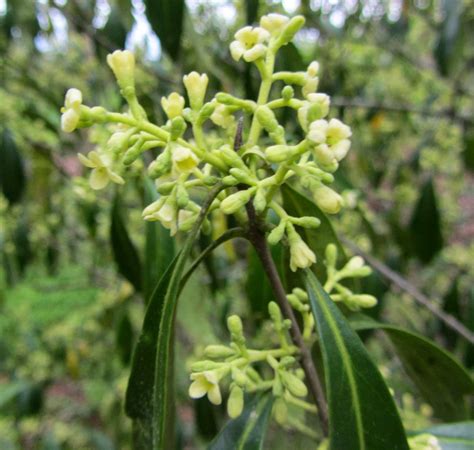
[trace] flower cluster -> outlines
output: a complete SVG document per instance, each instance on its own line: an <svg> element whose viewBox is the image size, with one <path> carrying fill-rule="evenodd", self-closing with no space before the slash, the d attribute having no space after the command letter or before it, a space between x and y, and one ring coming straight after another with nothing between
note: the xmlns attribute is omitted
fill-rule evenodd
<svg viewBox="0 0 474 450"><path fill-rule="evenodd" d="M244 208L250 201L262 219L272 210L278 217L278 224L267 236L271 245L283 240L290 246L291 270L309 267L316 261L316 256L299 235L296 227L316 228L320 221L313 217L292 217L285 211L280 194L280 187L286 183L295 184L310 193L317 205L326 213L337 214L343 203L342 197L327 185L334 181L333 173L349 150L351 130L337 119L328 119L330 100L326 94L316 92L319 84L319 65L315 60L302 72L274 71L277 50L289 43L305 22L302 16L290 18L277 14L270 14L261 18L259 26L247 26L236 32L229 49L233 58L255 64L261 76L261 84L257 102L225 93L218 93L206 102L209 80L207 75L193 72L184 76L183 81L187 99L177 91L162 98L161 105L167 117L166 124L156 125L149 121L135 94L135 59L130 51L117 51L108 56L107 61L117 80L122 95L129 105L126 113L111 112L99 107L88 107L82 103L82 94L75 88L67 92L62 118L62 128L66 132L98 123L107 124L112 131L108 142L79 160L93 171L89 182L94 189L104 188L110 181L121 184L126 171L138 161L148 163L148 174L155 182L161 197L143 211L144 220L157 220L172 233L189 230L199 213L203 190L208 190L218 182L223 182L223 188L210 207L209 212L217 210L225 214L235 214L238 221L245 222ZM277 118L281 109L293 110L304 137L298 142L288 142L285 130ZM243 117L245 125L241 147L234 149L234 140L239 116ZM152 161L146 152L154 155ZM218 130L210 131L213 124Z"/></svg>
<svg viewBox="0 0 474 450"><path fill-rule="evenodd" d="M189 388L189 395L193 398L200 398L206 395L213 404L221 404L222 400L219 384L227 378L230 382L230 391L227 403L227 410L230 417L234 418L240 415L244 406L244 393L271 391L276 398L274 408L274 416L279 423L285 424L287 420L287 407L290 403L313 413L317 412L315 407L304 400L308 393L302 369L297 368L296 358L298 353L297 348L290 344L287 334L290 324L288 320L284 320L280 310L276 303L270 302L268 306L272 327L279 340L279 348L264 350L256 350L248 347L245 339L241 318L235 315L228 317L227 324L231 339L230 345L210 345L203 350L205 359L192 364L191 384ZM252 366L266 362L267 370L271 375L265 378Z"/></svg>

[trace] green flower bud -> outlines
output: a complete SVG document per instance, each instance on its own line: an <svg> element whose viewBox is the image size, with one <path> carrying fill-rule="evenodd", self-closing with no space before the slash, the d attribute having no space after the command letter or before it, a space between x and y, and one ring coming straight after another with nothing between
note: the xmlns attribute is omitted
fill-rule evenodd
<svg viewBox="0 0 474 450"><path fill-rule="evenodd" d="M232 336L243 337L243 328L242 321L240 317L236 315L233 315L228 317L227 321L227 325L228 329Z"/></svg>
<svg viewBox="0 0 474 450"><path fill-rule="evenodd" d="M237 193L232 194L223 200L220 205L220 209L226 214L233 214L249 202L252 195L255 189L250 188L246 190L235 192Z"/></svg>
<svg viewBox="0 0 474 450"><path fill-rule="evenodd" d="M295 156L297 152L293 146L283 145L279 144L281 145L276 145L268 147L265 152L268 161L276 163L283 162L288 160Z"/></svg>
<svg viewBox="0 0 474 450"><path fill-rule="evenodd" d="M295 375L290 372L285 371L281 371L280 375L283 383L287 388L294 396L301 397L305 397L308 393L307 387L306 387L305 383L301 380Z"/></svg>
<svg viewBox="0 0 474 450"><path fill-rule="evenodd" d="M273 301L270 301L268 305L268 309L270 317L275 326L280 326L282 321L282 316L281 311L277 303Z"/></svg>
<svg viewBox="0 0 474 450"><path fill-rule="evenodd" d="M227 165L231 168L237 168L241 169L245 171L248 170L246 165L238 154L232 149L227 145L223 146L215 152L216 156L222 158Z"/></svg>
<svg viewBox="0 0 474 450"><path fill-rule="evenodd" d="M136 143L129 149L126 152L122 161L124 165L130 165L141 155L144 141L143 139L138 139Z"/></svg>
<svg viewBox="0 0 474 450"><path fill-rule="evenodd" d="M257 119L261 126L267 130L268 132L272 132L276 130L279 125L274 113L269 107L264 105L258 107L255 113Z"/></svg>
<svg viewBox="0 0 474 450"><path fill-rule="evenodd" d="M335 267L336 265L337 260L338 252L336 245L331 243L327 245L325 252L326 261L326 265L329 267Z"/></svg>
<svg viewBox="0 0 474 450"><path fill-rule="evenodd" d="M179 183L176 187L176 201L178 208L184 208L188 205L189 201L189 195L186 189L183 184Z"/></svg>
<svg viewBox="0 0 474 450"><path fill-rule="evenodd" d="M359 295L355 295L351 296L349 300L351 304L355 305L362 308L369 308L373 307L377 304L377 300L374 296L367 294L357 294Z"/></svg>
<svg viewBox="0 0 474 450"><path fill-rule="evenodd" d="M201 109L197 117L196 122L198 125L202 125L205 121L209 119L213 113L216 107L215 103L209 102L204 105Z"/></svg>
<svg viewBox="0 0 474 450"><path fill-rule="evenodd" d="M239 180L238 180L234 177L230 175L229 175L222 178L222 181L225 186L230 186L228 187L235 186L238 184L239 184Z"/></svg>
<svg viewBox="0 0 474 450"><path fill-rule="evenodd" d="M278 372L276 372L272 388L272 394L276 397L281 397L283 394L283 385L280 377Z"/></svg>
<svg viewBox="0 0 474 450"><path fill-rule="evenodd" d="M168 97L162 97L161 102L162 107L169 119L172 119L182 114L185 102L184 98L176 92L172 92Z"/></svg>
<svg viewBox="0 0 474 450"><path fill-rule="evenodd" d="M237 168L231 168L229 171L231 175L235 178L240 182L250 185L250 186L255 185L255 181L249 173L248 171Z"/></svg>
<svg viewBox="0 0 474 450"><path fill-rule="evenodd" d="M186 124L184 118L180 116L176 116L178 117L174 117L171 121L170 132L170 138L172 141L176 140L182 136L186 129Z"/></svg>
<svg viewBox="0 0 474 450"><path fill-rule="evenodd" d="M280 221L279 225L274 228L267 236L267 240L270 245L275 245L282 239L285 232L286 226L286 221L282 220L283 221Z"/></svg>
<svg viewBox="0 0 474 450"><path fill-rule="evenodd" d="M204 354L206 357L214 359L225 358L232 356L235 354L235 350L229 347L222 345L208 345L204 350Z"/></svg>
<svg viewBox="0 0 474 450"><path fill-rule="evenodd" d="M299 218L292 218L291 221L293 224L306 228L316 228L320 226L321 222L318 218L314 217L303 217Z"/></svg>
<svg viewBox="0 0 474 450"><path fill-rule="evenodd" d="M292 18L286 25L283 29L280 36L274 45L278 48L287 44L293 39L295 35L303 26L305 22L305 17L299 15Z"/></svg>
<svg viewBox="0 0 474 450"><path fill-rule="evenodd" d="M266 197L266 193L264 189L257 189L257 191L253 202L255 210L258 213L262 213L265 209L267 205Z"/></svg>
<svg viewBox="0 0 474 450"><path fill-rule="evenodd" d="M280 424L281 425L286 425L288 417L288 408L286 402L281 398L277 398L273 406L273 417L275 418L276 422Z"/></svg>
<svg viewBox="0 0 474 450"><path fill-rule="evenodd" d="M112 70L116 78L121 89L124 90L130 87L134 88L134 81L135 59L133 53L127 50L121 51L122 50L117 50L107 56L107 63Z"/></svg>
<svg viewBox="0 0 474 450"><path fill-rule="evenodd" d="M171 157L171 153L168 147L148 166L148 173L151 178L154 179L158 178L170 172L172 164Z"/></svg>
<svg viewBox="0 0 474 450"><path fill-rule="evenodd" d="M176 183L174 182L164 182L166 183L161 183L157 186L157 190L160 195L169 195L172 191L176 185Z"/></svg>
<svg viewBox="0 0 474 450"><path fill-rule="evenodd" d="M288 101L294 97L294 90L292 86L287 85L282 89L281 94L282 98L286 101Z"/></svg>
<svg viewBox="0 0 474 450"><path fill-rule="evenodd" d="M239 417L242 412L244 405L244 394L242 389L238 386L233 386L230 393L227 405L227 410L229 417L233 419Z"/></svg>
<svg viewBox="0 0 474 450"><path fill-rule="evenodd" d="M207 186L212 186L216 184L219 180L219 178L215 176L209 175L202 177L202 182Z"/></svg>
<svg viewBox="0 0 474 450"><path fill-rule="evenodd" d="M244 372L234 367L232 370L232 378L238 386L244 387L246 386L248 382L248 378Z"/></svg>
<svg viewBox="0 0 474 450"><path fill-rule="evenodd" d="M123 152L127 147L130 136L129 132L123 132L119 131L114 133L113 133L107 142L107 147L112 153L119 154Z"/></svg>

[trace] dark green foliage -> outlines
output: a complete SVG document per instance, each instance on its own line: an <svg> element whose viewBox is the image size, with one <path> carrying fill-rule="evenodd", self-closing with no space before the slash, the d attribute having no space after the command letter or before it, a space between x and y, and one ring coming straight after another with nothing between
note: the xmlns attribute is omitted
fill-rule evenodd
<svg viewBox="0 0 474 450"><path fill-rule="evenodd" d="M391 395L380 373L359 338L311 271L305 270L305 282L317 328L323 357L328 405L329 409L330 445L331 450L349 449L354 450L378 450L384 448L409 450L401 421Z"/></svg>
<svg viewBox="0 0 474 450"><path fill-rule="evenodd" d="M113 254L119 271L133 286L137 291L141 291L142 287L142 275L141 264L138 253L130 237L125 224L119 194L115 198L111 213L111 220L110 237Z"/></svg>
<svg viewBox="0 0 474 450"><path fill-rule="evenodd" d="M26 177L23 160L14 140L12 133L8 128L3 128L0 138L0 186L4 195L10 204L14 204L20 201L26 186Z"/></svg>

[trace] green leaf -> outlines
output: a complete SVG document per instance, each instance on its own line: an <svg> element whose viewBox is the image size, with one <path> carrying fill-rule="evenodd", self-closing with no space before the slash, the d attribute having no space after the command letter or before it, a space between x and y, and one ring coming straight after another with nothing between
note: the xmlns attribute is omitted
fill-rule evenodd
<svg viewBox="0 0 474 450"><path fill-rule="evenodd" d="M159 222L151 222L147 221L145 227L145 246L144 253L145 265L143 269L144 293L145 300L148 302L152 294L157 282L161 277L174 258L176 252L174 240L170 235L169 230L165 229ZM156 200L158 196L152 181L146 177L144 184L144 200L145 206Z"/></svg>
<svg viewBox="0 0 474 450"><path fill-rule="evenodd" d="M442 450L472 450L474 447L474 421L466 421L457 423L437 425L417 432L416 434L428 433L437 437L441 446Z"/></svg>
<svg viewBox="0 0 474 450"><path fill-rule="evenodd" d="M345 253L329 220L323 212L309 199L288 185L284 185L281 190L283 197L283 206L285 210L289 215L298 217L307 216L317 217L321 222L320 226L315 229L298 228L298 231L306 242L315 253L317 258L316 264L312 266L313 271L319 279L325 279L326 275L326 270L323 262L326 246L330 243L336 244L338 251L338 264L342 266L346 261Z"/></svg>
<svg viewBox="0 0 474 450"><path fill-rule="evenodd" d="M257 20L259 5L259 0L245 0L246 21L248 25L252 25Z"/></svg>
<svg viewBox="0 0 474 450"><path fill-rule="evenodd" d="M209 445L208 450L227 450L231 449L238 450L262 450L273 404L273 397L270 395L259 397L254 397L251 401L247 403L241 415L235 419L230 420L223 428L216 438Z"/></svg>
<svg viewBox="0 0 474 450"><path fill-rule="evenodd" d="M26 178L23 160L18 150L14 140L12 134L8 128L4 128L0 138L0 187L4 195L10 204L14 204L20 201L24 191L26 183Z"/></svg>
<svg viewBox="0 0 474 450"><path fill-rule="evenodd" d="M138 253L132 241L126 228L122 214L121 203L121 199L117 193L111 211L111 223L110 236L113 255L119 271L133 286L137 291L141 291L142 287L142 275L141 264Z"/></svg>
<svg viewBox="0 0 474 450"><path fill-rule="evenodd" d="M463 138L464 144L463 157L465 166L469 171L474 171L474 126L470 125L472 126L466 128L464 132Z"/></svg>
<svg viewBox="0 0 474 450"><path fill-rule="evenodd" d="M441 229L441 221L437 203L436 195L432 179L431 178L423 185L417 205L415 207L409 228L411 235L412 246L415 254L422 262L426 263L430 262L433 258L443 247L443 239Z"/></svg>
<svg viewBox="0 0 474 450"><path fill-rule="evenodd" d="M173 60L177 60L180 52L185 6L185 0L145 0L146 10L146 14L153 30L159 38L163 49L170 55Z"/></svg>
<svg viewBox="0 0 474 450"><path fill-rule="evenodd" d="M465 397L474 393L474 383L468 372L455 360L453 356L423 336L401 328L388 324L377 322L361 314L357 314L351 320L351 325L356 330L381 329L387 334L394 346L405 370L417 387L423 397L432 406L436 416L446 421L454 421L469 418L469 413Z"/></svg>
<svg viewBox="0 0 474 450"><path fill-rule="evenodd" d="M329 434L331 450L349 449L354 450L377 450L384 449L397 450L401 449L409 450L402 424L392 397L382 377L361 341L337 307L325 291L314 274L309 270L305 270L306 287L309 297L311 306L316 322L324 363L329 413Z"/></svg>
<svg viewBox="0 0 474 450"><path fill-rule="evenodd" d="M174 339L175 315L184 269L192 248L196 241L203 221L211 203L221 188L221 185L215 187L202 207L201 212L192 229L189 233L182 249L161 279L149 302L144 321L142 332L133 358L132 369L126 396L126 411L129 416L136 419L135 429L137 448L143 449L164 450L174 448L175 413L174 384Z"/></svg>
<svg viewBox="0 0 474 450"><path fill-rule="evenodd" d="M441 3L444 16L445 16L440 26L437 43L434 52L435 59L440 73L444 76L448 76L456 66L458 61L462 55L463 39L462 21L463 5L463 0L443 0Z"/></svg>

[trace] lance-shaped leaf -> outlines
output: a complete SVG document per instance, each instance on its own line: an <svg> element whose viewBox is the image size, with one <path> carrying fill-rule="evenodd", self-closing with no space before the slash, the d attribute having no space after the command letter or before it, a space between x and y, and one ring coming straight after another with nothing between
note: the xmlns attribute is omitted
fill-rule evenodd
<svg viewBox="0 0 474 450"><path fill-rule="evenodd" d="M135 436L136 448L151 450L167 450L174 447L175 412L174 383L174 339L175 315L184 269L192 248L196 240L209 206L221 188L220 184L212 190L188 236L182 249L161 279L149 302L144 321L142 332L133 357L132 370L126 396L126 411L129 416L135 419Z"/></svg>
<svg viewBox="0 0 474 450"><path fill-rule="evenodd" d="M388 324L377 322L362 314L358 314L351 318L351 326L356 330L382 329L392 342L405 370L417 387L423 397L433 408L435 416L447 421L452 421L468 419L470 416L467 403L467 396L474 394L474 382L468 372L455 360L453 356L428 339L420 335L404 329Z"/></svg>
<svg viewBox="0 0 474 450"><path fill-rule="evenodd" d="M434 435L437 438L442 450L472 450L474 447L474 421L467 421L465 422L461 422L449 424L443 424L434 426L418 432L415 434L422 434L426 433Z"/></svg>
<svg viewBox="0 0 474 450"><path fill-rule="evenodd" d="M313 314L315 318L323 357L328 401L330 433L330 449L373 450L387 449L396 450L408 450L408 445L402 424L392 397L382 377L360 339L310 270L305 270L305 282Z"/></svg>
<svg viewBox="0 0 474 450"><path fill-rule="evenodd" d="M111 223L110 236L113 253L119 272L130 282L137 291L141 291L142 285L142 275L140 258L127 230L122 214L120 197L117 195L114 201L111 213Z"/></svg>
<svg viewBox="0 0 474 450"><path fill-rule="evenodd" d="M4 128L0 136L0 187L4 195L10 204L17 203L21 198L25 189L26 179L23 160L14 141L13 136L9 129Z"/></svg>
<svg viewBox="0 0 474 450"><path fill-rule="evenodd" d="M240 416L229 421L210 445L208 450L227 450L231 449L240 450L262 450L273 404L273 397L270 395L254 397L245 407Z"/></svg>

